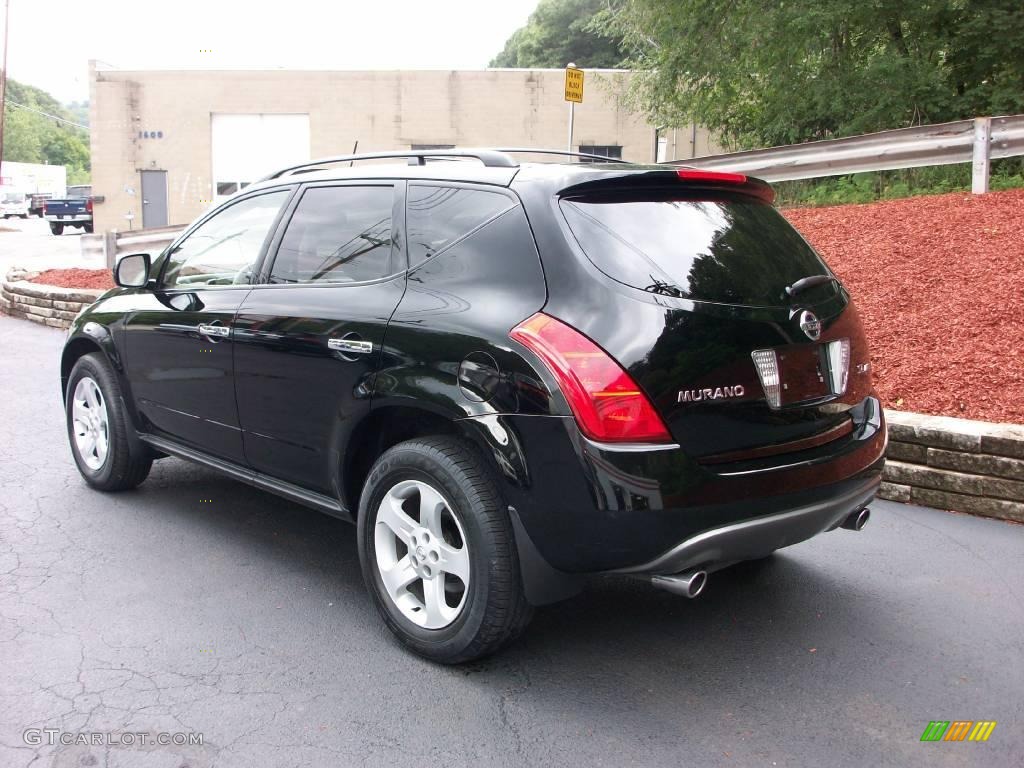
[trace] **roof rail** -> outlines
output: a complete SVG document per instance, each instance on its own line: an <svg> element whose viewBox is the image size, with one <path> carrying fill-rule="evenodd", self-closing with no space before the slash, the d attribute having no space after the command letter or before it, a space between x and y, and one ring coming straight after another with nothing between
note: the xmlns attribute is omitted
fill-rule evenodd
<svg viewBox="0 0 1024 768"><path fill-rule="evenodd" d="M410 165L425 165L428 159L451 159L470 158L479 160L486 167L514 168L520 165L508 154L538 154L582 158L603 162L631 164L624 160L588 153L536 148L519 148L499 149L484 148L478 149L425 150L393 151L345 155L323 158L281 169L259 180L264 181L275 179L298 172L308 172L317 169L321 166L339 163L377 159L394 159L407 158Z"/></svg>
<svg viewBox="0 0 1024 768"><path fill-rule="evenodd" d="M623 164L633 164L628 161L596 154L561 150L530 148L500 148L493 151L502 153L515 154L536 154L551 155L584 158L605 162Z"/></svg>
<svg viewBox="0 0 1024 768"><path fill-rule="evenodd" d="M409 158L409 165L425 165L428 158L448 159L453 158L471 158L479 160L486 167L496 167L513 168L519 166L516 162L500 151L488 149L475 150L471 149L461 150L454 149L450 150L423 150L395 151L342 155L321 159L283 168L265 177L259 181L272 180L305 169L313 169L322 165L374 159L388 159Z"/></svg>

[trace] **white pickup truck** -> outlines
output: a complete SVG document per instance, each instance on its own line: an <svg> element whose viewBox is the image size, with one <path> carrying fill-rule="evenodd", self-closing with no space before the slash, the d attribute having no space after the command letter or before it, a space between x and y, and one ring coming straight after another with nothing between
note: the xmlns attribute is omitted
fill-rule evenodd
<svg viewBox="0 0 1024 768"><path fill-rule="evenodd" d="M15 216L25 219L29 216L30 201L28 196L23 192L10 189L3 189L0 193L0 216L6 219Z"/></svg>

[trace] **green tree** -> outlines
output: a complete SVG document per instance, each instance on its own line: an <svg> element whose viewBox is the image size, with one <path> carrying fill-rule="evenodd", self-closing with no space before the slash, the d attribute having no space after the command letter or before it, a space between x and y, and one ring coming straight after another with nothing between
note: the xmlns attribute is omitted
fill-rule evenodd
<svg viewBox="0 0 1024 768"><path fill-rule="evenodd" d="M34 163L39 163L43 162L40 137L31 113L13 109L8 104L4 119L4 136L3 159L21 162Z"/></svg>
<svg viewBox="0 0 1024 768"><path fill-rule="evenodd" d="M73 101L65 105L65 108L75 122L87 126L89 125L89 101Z"/></svg>
<svg viewBox="0 0 1024 768"><path fill-rule="evenodd" d="M621 0L540 0L536 10L530 15L527 25L515 31L507 41L503 50L491 61L490 66L506 68L523 67L560 68L572 61L581 67L610 68L618 66L623 58L617 37L607 36L604 30L594 26L593 22L596 15L617 8Z"/></svg>
<svg viewBox="0 0 1024 768"><path fill-rule="evenodd" d="M767 4L758 0L624 0L623 5L600 14L595 22L622 39L630 66L640 72L633 82L635 103L656 123L676 126L695 121L716 131L723 142L738 147L776 145L991 114L1024 112L1024 5L1018 0L795 0Z"/></svg>
<svg viewBox="0 0 1024 768"><path fill-rule="evenodd" d="M38 88L8 78L4 124L3 160L60 165L67 167L69 182L88 182L90 163L89 136L87 131L52 118L47 115L77 122L70 112L48 93Z"/></svg>

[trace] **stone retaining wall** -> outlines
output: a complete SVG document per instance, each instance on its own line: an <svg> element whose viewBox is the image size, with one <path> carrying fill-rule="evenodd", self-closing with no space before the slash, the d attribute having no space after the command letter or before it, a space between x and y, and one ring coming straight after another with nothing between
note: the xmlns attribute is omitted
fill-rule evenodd
<svg viewBox="0 0 1024 768"><path fill-rule="evenodd" d="M80 311L106 291L95 289L69 289L28 282L28 278L33 277L36 273L14 268L10 270L0 286L0 309L6 314L58 328L67 328Z"/></svg>
<svg viewBox="0 0 1024 768"><path fill-rule="evenodd" d="M893 411L886 411L890 441L880 497L892 500L1024 522L1024 426L992 423Z"/></svg>
<svg viewBox="0 0 1024 768"><path fill-rule="evenodd" d="M1024 426L990 423L893 411L886 411L890 440L880 498L1024 522ZM66 328L83 307L92 303L104 290L68 289L26 282L34 273L12 268L0 287L0 306L4 313L57 328Z"/></svg>

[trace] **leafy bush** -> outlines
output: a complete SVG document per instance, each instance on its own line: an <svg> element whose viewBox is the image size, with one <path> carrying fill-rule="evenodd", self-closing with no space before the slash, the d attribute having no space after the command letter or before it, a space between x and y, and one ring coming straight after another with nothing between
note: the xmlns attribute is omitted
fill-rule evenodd
<svg viewBox="0 0 1024 768"><path fill-rule="evenodd" d="M873 202L879 200L901 198L920 195L967 191L971 190L971 166L967 164L861 173L838 177L780 182L772 184L776 191L776 200L781 207L798 207L836 205ZM1024 187L1024 161L1020 157L993 161L989 189L998 190Z"/></svg>

